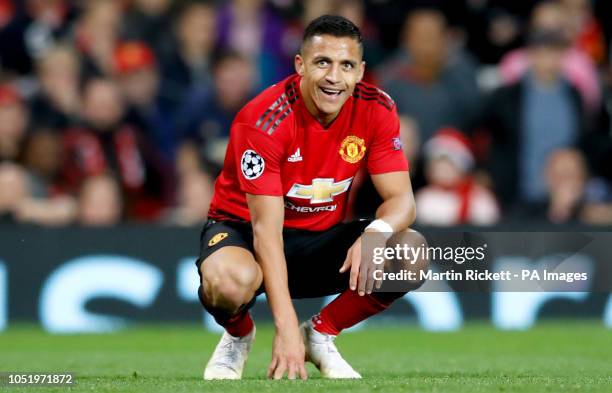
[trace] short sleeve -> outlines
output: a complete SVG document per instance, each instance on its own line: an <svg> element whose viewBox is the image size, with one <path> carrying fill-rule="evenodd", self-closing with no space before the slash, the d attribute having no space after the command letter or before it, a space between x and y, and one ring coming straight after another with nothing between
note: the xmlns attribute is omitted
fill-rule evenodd
<svg viewBox="0 0 612 393"><path fill-rule="evenodd" d="M284 153L282 142L278 139L254 127L240 123L234 123L232 127L230 145L233 150L234 160L241 191L249 194L262 195L282 196L283 192L280 172L282 160Z"/></svg>
<svg viewBox="0 0 612 393"><path fill-rule="evenodd" d="M409 167L406 157L403 151L402 143L400 137L400 128L398 115L395 106L390 110L382 109L376 114L371 122L375 128L372 134L373 139L370 145L367 160L367 166L369 174L379 174L400 171L407 171Z"/></svg>

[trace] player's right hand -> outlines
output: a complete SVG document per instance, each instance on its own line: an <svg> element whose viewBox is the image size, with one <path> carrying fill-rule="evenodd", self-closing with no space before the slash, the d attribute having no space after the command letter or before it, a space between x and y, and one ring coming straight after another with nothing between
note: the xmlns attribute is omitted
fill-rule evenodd
<svg viewBox="0 0 612 393"><path fill-rule="evenodd" d="M302 337L299 328L297 325L282 329L277 329L274 339L273 345L272 358L267 374L267 378L281 379L287 374L288 379L294 379L298 376L304 380L308 377L305 367L305 349Z"/></svg>

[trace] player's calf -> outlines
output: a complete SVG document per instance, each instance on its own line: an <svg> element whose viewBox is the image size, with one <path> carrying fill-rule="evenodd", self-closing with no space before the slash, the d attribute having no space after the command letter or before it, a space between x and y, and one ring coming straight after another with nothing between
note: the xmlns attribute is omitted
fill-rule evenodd
<svg viewBox="0 0 612 393"><path fill-rule="evenodd" d="M423 284L422 280L416 279L414 280L407 280L396 285L388 286L383 282L381 287L370 294L361 295L356 291L347 289L333 301L322 309L320 313L313 317L309 323L302 326L303 332L311 332L304 337L322 337L326 340L306 340L307 352L312 362L319 367L324 377L331 378L357 378L359 374L352 369L345 360L341 357L336 348L330 349L334 339L341 331L385 310L397 299L403 297L406 293L417 289ZM417 272L428 268L429 262L425 257L421 256L415 259L399 259L387 260L384 265L384 272L396 272L400 270L407 270ZM422 235L415 231L410 230L396 234L390 238L385 246L393 248L398 245L402 248L406 246L411 248L426 247L427 243Z"/></svg>
<svg viewBox="0 0 612 393"><path fill-rule="evenodd" d="M255 337L255 327L248 311L248 306L262 282L262 272L252 255L246 250L234 247L227 247L216 252L204 260L200 266L201 280L199 294L202 304L215 319L226 330L220 340L204 370L204 379L240 379L252 344Z"/></svg>

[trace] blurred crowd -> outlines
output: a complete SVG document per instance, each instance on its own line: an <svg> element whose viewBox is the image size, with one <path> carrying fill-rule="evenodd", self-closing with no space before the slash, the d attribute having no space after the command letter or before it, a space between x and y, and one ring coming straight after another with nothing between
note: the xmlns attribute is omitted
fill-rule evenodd
<svg viewBox="0 0 612 393"><path fill-rule="evenodd" d="M401 120L401 134L416 194L418 222L429 225L486 225L517 220L612 225L612 50L612 6L608 0L562 0L530 1L502 0L232 0L224 1L170 0L0 0L0 222L98 226L127 222L152 222L173 225L198 225L206 216L215 178L223 162L230 125L236 112L261 90L291 74L305 24L321 14L341 14L354 22L363 30L367 81L377 84L395 100ZM376 194L365 175L353 186L350 215L372 215Z"/></svg>

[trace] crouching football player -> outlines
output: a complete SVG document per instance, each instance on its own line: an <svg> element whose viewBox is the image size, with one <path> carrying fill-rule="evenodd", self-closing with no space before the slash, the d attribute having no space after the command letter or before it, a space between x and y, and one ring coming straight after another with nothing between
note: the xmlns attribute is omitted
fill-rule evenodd
<svg viewBox="0 0 612 393"><path fill-rule="evenodd" d="M300 52L295 57L296 74L266 89L243 108L233 122L223 170L216 182L208 220L202 231L200 257L197 262L201 280L199 291L201 302L225 331L204 371L204 379L240 379L256 330L249 311L257 295L265 292L273 315L276 331L268 374L269 378L307 378L304 361L312 361L326 378L358 378L362 377L341 356L334 344L334 339L342 330L382 311L405 292L376 292L373 272L377 267L361 259L363 234L370 232L397 239L415 219L415 207L406 161L399 138L399 123L394 102L388 95L372 85L361 82L365 65L362 59L362 39L358 28L344 17L322 16L309 24L305 31ZM342 222L352 181L360 167L366 167L382 200L374 221ZM291 299L327 296L341 294L311 319L300 326Z"/></svg>

